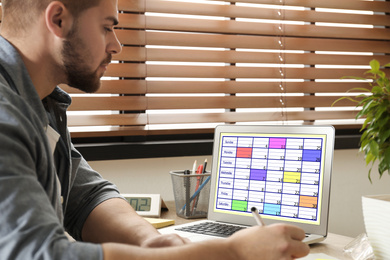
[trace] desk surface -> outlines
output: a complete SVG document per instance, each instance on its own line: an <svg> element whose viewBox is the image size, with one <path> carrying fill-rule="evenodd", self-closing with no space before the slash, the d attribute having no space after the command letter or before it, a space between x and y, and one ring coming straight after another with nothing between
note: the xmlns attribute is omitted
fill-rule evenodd
<svg viewBox="0 0 390 260"><path fill-rule="evenodd" d="M323 242L311 245L311 253L323 253L338 259L344 260L353 259L345 254L343 252L343 247L353 240L353 238L348 237L331 233L328 233L328 237ZM198 219L185 219L177 216L175 210L175 205L173 201L167 201L165 203L169 210L168 211L164 210L162 211L161 218L170 219L174 219L176 225L181 224L187 223L193 221L200 220Z"/></svg>

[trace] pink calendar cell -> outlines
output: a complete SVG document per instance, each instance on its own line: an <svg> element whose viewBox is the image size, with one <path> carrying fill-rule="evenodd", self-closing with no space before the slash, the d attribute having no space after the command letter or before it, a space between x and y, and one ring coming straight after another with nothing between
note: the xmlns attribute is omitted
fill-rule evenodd
<svg viewBox="0 0 390 260"><path fill-rule="evenodd" d="M269 141L269 148L274 149L285 149L286 147L286 138L270 138Z"/></svg>

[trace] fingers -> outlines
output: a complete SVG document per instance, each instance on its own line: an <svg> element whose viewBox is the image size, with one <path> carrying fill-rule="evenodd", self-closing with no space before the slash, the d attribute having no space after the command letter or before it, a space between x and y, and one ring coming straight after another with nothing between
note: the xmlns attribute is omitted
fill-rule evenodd
<svg viewBox="0 0 390 260"><path fill-rule="evenodd" d="M305 256L309 254L310 250L310 246L300 241L293 241L291 242L292 250L291 254L294 259L296 258L300 258Z"/></svg>
<svg viewBox="0 0 390 260"><path fill-rule="evenodd" d="M306 244L301 241L306 237L305 233L302 229L295 226L289 225L279 225L280 231L280 232L286 236L286 240L288 247L289 248L285 251L288 251L289 256L290 255L294 258L299 258L307 255L310 251L310 247Z"/></svg>
<svg viewBox="0 0 390 260"><path fill-rule="evenodd" d="M299 228L295 226L288 225L284 226L288 229L288 235L289 233L292 239L302 241L306 236L305 232L300 228Z"/></svg>

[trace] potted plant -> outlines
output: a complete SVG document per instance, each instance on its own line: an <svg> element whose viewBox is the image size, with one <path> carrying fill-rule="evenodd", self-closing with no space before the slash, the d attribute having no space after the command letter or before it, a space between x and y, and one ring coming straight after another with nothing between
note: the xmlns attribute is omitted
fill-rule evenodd
<svg viewBox="0 0 390 260"><path fill-rule="evenodd" d="M357 107L363 107L356 115L356 119L366 118L361 128L360 151L365 153L365 160L367 165L372 164L367 175L371 183L371 173L374 163L378 160L378 172L381 178L386 170L390 175L390 81L377 60L371 60L370 65L371 69L365 73L366 77L352 77L358 80L370 80L370 88L357 88L351 89L365 93L359 95L355 98L349 97L342 97L335 101L336 102L345 98L357 103ZM365 226L368 238L377 259L390 259L390 224L389 220L390 216L390 195L384 195L362 196L362 206ZM390 67L389 63L383 67Z"/></svg>
<svg viewBox="0 0 390 260"><path fill-rule="evenodd" d="M390 175L390 89L390 81L387 77L384 71L382 71L379 62L376 60L371 60L370 65L371 69L366 72L367 77L348 77L360 80L372 80L369 84L372 89L364 88L354 88L349 91L355 90L361 92L366 92L368 93L359 95L355 98L349 97L342 97L335 101L333 104L343 99L348 99L357 103L357 107L362 106L362 109L357 114L355 119L366 118L360 131L362 132L360 143L360 151L365 153L365 160L367 165L371 163L371 166L369 170L368 177L371 183L371 172L373 164L377 161L379 162L378 169L380 177L387 171ZM390 63L384 66L390 66Z"/></svg>

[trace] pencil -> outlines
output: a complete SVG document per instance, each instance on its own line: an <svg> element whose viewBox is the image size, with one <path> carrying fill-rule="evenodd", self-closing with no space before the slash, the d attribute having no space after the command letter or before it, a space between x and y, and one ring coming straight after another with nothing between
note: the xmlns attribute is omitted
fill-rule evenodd
<svg viewBox="0 0 390 260"><path fill-rule="evenodd" d="M252 214L254 217L257 224L257 225L261 226L265 226L265 224L262 219L256 207L253 207L251 208Z"/></svg>

